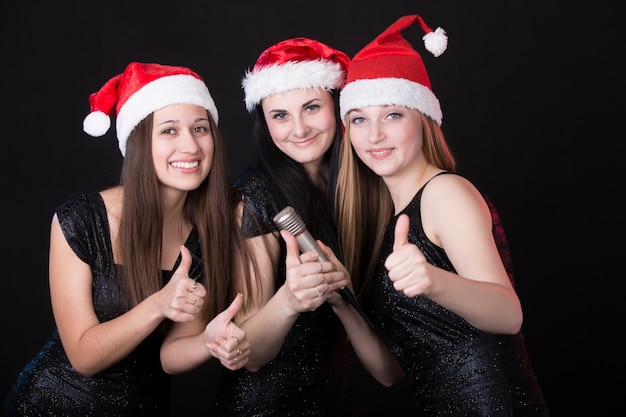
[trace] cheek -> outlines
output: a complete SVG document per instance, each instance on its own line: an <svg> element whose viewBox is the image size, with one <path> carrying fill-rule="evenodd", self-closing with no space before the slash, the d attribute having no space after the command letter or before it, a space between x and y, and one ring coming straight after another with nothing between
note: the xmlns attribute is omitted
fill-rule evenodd
<svg viewBox="0 0 626 417"><path fill-rule="evenodd" d="M319 125L320 130L326 131L334 135L336 129L337 123L334 112L328 107L328 111L324 112L322 117L319 120L320 124Z"/></svg>
<svg viewBox="0 0 626 417"><path fill-rule="evenodd" d="M364 130L362 129L359 129L355 130L351 130L350 133L350 144L351 142L353 148L358 152L362 147L364 142L365 134Z"/></svg>
<svg viewBox="0 0 626 417"><path fill-rule="evenodd" d="M273 142L277 147L282 148L282 142L286 140L289 136L290 131L288 127L285 125L273 124L275 125L268 124L268 131Z"/></svg>
<svg viewBox="0 0 626 417"><path fill-rule="evenodd" d="M152 157L153 165L158 168L167 157L157 145L157 147L153 146L152 149Z"/></svg>

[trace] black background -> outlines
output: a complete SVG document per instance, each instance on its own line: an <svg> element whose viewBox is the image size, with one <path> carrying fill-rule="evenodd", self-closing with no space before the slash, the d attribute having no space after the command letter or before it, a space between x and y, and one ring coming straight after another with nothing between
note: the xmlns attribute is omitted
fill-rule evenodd
<svg viewBox="0 0 626 417"><path fill-rule="evenodd" d="M0 314L0 398L4 396L22 368L54 329L47 282L48 233L53 209L70 194L116 184L121 158L113 130L97 140L82 132L82 121L89 111L88 96L133 61L189 66L204 77L220 111L220 126L228 143L234 177L253 160L249 143L250 121L244 107L240 79L265 47L294 36L310 36L352 55L403 14L420 14L433 29L441 25L449 35L449 49L437 59L424 50L417 25L403 32L425 59L433 87L442 105L444 131L458 159L460 170L490 195L499 210L512 248L517 287L525 312L524 330L531 358L554 416L603 415L622 403L624 360L622 284L624 251L624 176L621 168L623 149L624 7L620 1L379 1L255 2L171 1L34 1L2 0L0 12L0 90L2 102L1 249ZM207 411L219 367L211 365L175 380L174 414ZM382 389L357 366L355 372L358 405L365 415L404 414L404 388Z"/></svg>

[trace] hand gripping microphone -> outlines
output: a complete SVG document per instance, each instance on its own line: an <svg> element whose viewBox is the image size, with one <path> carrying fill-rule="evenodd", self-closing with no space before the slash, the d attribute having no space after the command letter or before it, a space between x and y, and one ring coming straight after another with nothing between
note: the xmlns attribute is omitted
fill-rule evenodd
<svg viewBox="0 0 626 417"><path fill-rule="evenodd" d="M316 241L308 231L302 219L293 207L287 206L272 218L276 226L280 230L284 229L288 231L296 238L299 248L302 253L314 251L319 254L318 261L327 261L329 260L318 245ZM366 315L358 303L355 297L349 288L343 287L338 290L338 293L361 315L371 328L376 328Z"/></svg>

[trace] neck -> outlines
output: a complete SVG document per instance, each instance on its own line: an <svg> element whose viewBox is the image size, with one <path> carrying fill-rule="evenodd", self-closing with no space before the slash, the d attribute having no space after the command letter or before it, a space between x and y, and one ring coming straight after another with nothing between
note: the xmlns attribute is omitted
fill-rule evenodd
<svg viewBox="0 0 626 417"><path fill-rule="evenodd" d="M410 202L418 191L433 175L441 170L430 164L430 162L417 167L404 175L393 177L385 177L384 180L389 190L394 206L394 210L396 215L404 209Z"/></svg>

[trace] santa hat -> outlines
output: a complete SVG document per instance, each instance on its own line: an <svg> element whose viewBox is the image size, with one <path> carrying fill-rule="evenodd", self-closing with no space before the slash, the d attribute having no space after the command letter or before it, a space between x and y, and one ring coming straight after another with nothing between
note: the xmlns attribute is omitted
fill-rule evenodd
<svg viewBox="0 0 626 417"><path fill-rule="evenodd" d="M442 113L439 102L432 90L427 72L421 57L403 37L400 32L417 21L426 35L422 38L428 51L437 57L443 53L447 47L447 33L439 27L434 31L427 26L419 15L408 15L400 18L354 56L350 63L345 84L340 96L340 115L345 124L345 116L350 110L379 105L400 105L415 109L427 115L441 126L442 120Z"/></svg>
<svg viewBox="0 0 626 417"><path fill-rule="evenodd" d="M143 119L153 112L169 105L176 104L192 104L201 106L208 110L217 125L218 119L218 111L205 83L199 75L187 68L183 67L144 63L132 62L126 68L123 73L112 78L97 92L90 95L91 113L84 119L83 130L91 136L98 137L103 135L109 130L111 123L110 117L116 112L116 128L119 147L123 156L125 155L126 143L131 132Z"/></svg>
<svg viewBox="0 0 626 417"><path fill-rule="evenodd" d="M325 44L309 38L300 37L282 41L268 48L262 52L252 70L247 71L242 81L242 86L244 90L246 108L250 113L265 98L271 95L285 92L296 89L315 88L322 88L326 90L336 89L342 86L349 61L348 55Z"/></svg>

